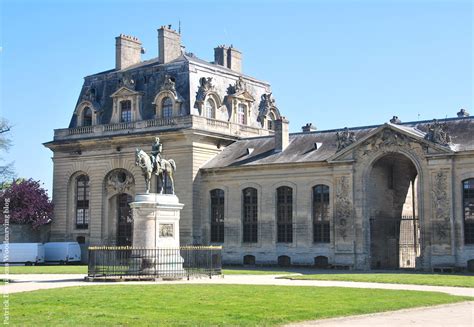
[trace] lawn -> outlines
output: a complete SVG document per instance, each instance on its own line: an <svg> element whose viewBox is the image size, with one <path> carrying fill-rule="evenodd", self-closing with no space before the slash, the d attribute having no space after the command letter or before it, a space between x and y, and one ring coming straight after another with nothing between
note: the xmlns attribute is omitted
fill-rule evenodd
<svg viewBox="0 0 474 327"><path fill-rule="evenodd" d="M9 266L9 274L87 274L88 265L55 265L51 266ZM288 271L276 270L271 268L265 269L266 268L258 269L241 269L237 267L236 268L232 267L233 268L223 269L223 275L282 275L291 274L292 272ZM3 273L3 270L0 271Z"/></svg>
<svg viewBox="0 0 474 327"><path fill-rule="evenodd" d="M321 280L342 281L365 282L386 283L405 284L441 286L464 287L474 288L474 276L472 275L435 274L413 273L346 273L342 274L330 273L322 273L318 274L314 274L291 276L285 276L280 278L285 278L297 280Z"/></svg>
<svg viewBox="0 0 474 327"><path fill-rule="evenodd" d="M142 326L147 325L172 326L228 326L279 325L292 322L395 310L399 309L465 301L473 298L453 296L441 293L390 290L274 286L226 285L109 285L105 286L91 286L44 290L10 295L10 324L16 326L79 326Z"/></svg>
<svg viewBox="0 0 474 327"><path fill-rule="evenodd" d="M12 274L87 274L88 265L53 265L51 266L9 266L9 273ZM4 271L3 268L0 270L3 275Z"/></svg>

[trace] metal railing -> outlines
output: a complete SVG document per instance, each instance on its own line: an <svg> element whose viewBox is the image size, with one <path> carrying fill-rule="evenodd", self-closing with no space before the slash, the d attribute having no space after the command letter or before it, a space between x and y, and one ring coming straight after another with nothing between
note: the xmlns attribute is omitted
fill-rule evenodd
<svg viewBox="0 0 474 327"><path fill-rule="evenodd" d="M218 246L184 246L177 248L157 248L153 249L111 246L89 247L88 277L94 279L117 279L167 278L172 279L206 276L210 278L215 275L221 275L222 263L221 257L222 247Z"/></svg>

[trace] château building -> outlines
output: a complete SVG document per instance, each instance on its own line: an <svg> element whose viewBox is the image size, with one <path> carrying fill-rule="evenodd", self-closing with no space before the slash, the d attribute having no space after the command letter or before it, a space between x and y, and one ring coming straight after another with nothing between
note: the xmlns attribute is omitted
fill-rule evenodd
<svg viewBox="0 0 474 327"><path fill-rule="evenodd" d="M179 33L168 27L158 29L158 58L141 61L142 45L139 39L124 35L116 37L116 68L86 77L68 128L54 130L54 140L44 144L54 152L53 201L55 205L55 218L51 226L50 241L76 240L85 245L109 244L130 246L133 226L129 205L135 195L146 190L140 167L135 166L135 148L141 148L148 152L156 136L160 137L164 158L173 158L177 165L175 180L176 194L185 206L181 213L180 236L182 244L212 244L223 245L223 263L335 266L363 269L408 267L427 270L439 266L474 268L474 121L464 109L456 117L431 121L401 122L397 117L381 125L318 131L310 124L303 127L301 133L289 134L288 119L282 116L273 97L270 84L242 73L242 53L232 46L217 46L214 50L214 62L209 63L183 50Z"/></svg>

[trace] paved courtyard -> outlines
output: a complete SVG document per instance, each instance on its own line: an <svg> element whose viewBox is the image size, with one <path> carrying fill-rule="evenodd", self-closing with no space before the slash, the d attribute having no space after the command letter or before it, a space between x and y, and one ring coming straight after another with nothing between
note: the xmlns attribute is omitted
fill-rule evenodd
<svg viewBox="0 0 474 327"><path fill-rule="evenodd" d="M153 282L149 281L137 282L110 282L106 283L96 282L85 282L83 274L34 274L0 276L0 278L9 279L13 282L1 287L3 292L14 293L46 289L79 286L130 284L235 284L262 285L301 286L328 287L343 287L427 291L441 292L453 295L468 296L474 296L474 289L470 288L395 284L367 283L353 282L296 280L282 279L277 275L227 275L223 277L205 278L177 281L163 281ZM461 303L432 307L411 309L375 314L333 319L303 322L290 326L424 326L474 326L474 302L465 302Z"/></svg>

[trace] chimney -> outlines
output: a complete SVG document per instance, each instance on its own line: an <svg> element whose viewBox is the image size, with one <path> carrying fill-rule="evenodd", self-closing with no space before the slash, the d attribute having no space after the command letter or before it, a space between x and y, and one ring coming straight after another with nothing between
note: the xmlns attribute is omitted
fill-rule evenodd
<svg viewBox="0 0 474 327"><path fill-rule="evenodd" d="M120 70L141 62L141 54L143 50L142 44L138 38L131 36L120 34L120 36L116 37L116 69Z"/></svg>
<svg viewBox="0 0 474 327"><path fill-rule="evenodd" d="M231 45L230 47L223 45L214 48L214 63L225 67L240 73L242 72L242 53Z"/></svg>
<svg viewBox="0 0 474 327"><path fill-rule="evenodd" d="M214 49L214 63L222 66L227 67L227 53L228 49L225 45L221 45L215 48Z"/></svg>
<svg viewBox="0 0 474 327"><path fill-rule="evenodd" d="M312 123L308 123L304 126L302 126L302 132L305 133L312 132L317 130L316 126L313 126Z"/></svg>
<svg viewBox="0 0 474 327"><path fill-rule="evenodd" d="M275 121L275 135L274 133L275 141L275 151L277 152L281 152L285 150L289 143L289 122L284 116L281 117Z"/></svg>
<svg viewBox="0 0 474 327"><path fill-rule="evenodd" d="M181 37L179 33L171 29L171 25L166 26L161 26L158 30L158 35L159 57L159 61L164 64L169 62L181 56L182 52L181 47Z"/></svg>

